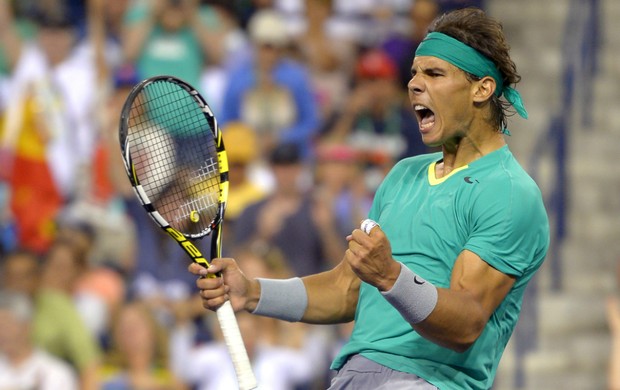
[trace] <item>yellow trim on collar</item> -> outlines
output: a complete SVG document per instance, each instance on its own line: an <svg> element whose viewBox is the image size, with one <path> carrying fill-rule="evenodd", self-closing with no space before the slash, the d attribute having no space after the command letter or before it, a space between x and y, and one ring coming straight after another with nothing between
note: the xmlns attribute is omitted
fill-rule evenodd
<svg viewBox="0 0 620 390"><path fill-rule="evenodd" d="M428 172L428 176L429 184L432 186L437 185L442 183L452 176L456 173L469 167L468 165L463 166L455 169L452 171L447 175L440 178L436 178L435 171L436 166L437 162L434 162L429 165Z"/></svg>

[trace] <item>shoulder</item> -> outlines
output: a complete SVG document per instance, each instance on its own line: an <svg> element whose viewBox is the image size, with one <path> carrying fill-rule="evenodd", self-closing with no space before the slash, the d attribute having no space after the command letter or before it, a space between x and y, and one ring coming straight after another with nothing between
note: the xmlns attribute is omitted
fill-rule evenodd
<svg viewBox="0 0 620 390"><path fill-rule="evenodd" d="M500 194L505 197L509 197L515 200L542 202L542 194L537 184L533 179L520 164L508 149L501 152L496 169L491 170L485 180L498 196Z"/></svg>
<svg viewBox="0 0 620 390"><path fill-rule="evenodd" d="M514 157L507 148L498 155L496 160L485 169L472 171L472 174L480 174L475 179L475 189L472 193L472 212L478 217L495 221L502 221L509 224L514 228L525 230L532 224L537 223L546 224L547 216L541 191L536 183Z"/></svg>

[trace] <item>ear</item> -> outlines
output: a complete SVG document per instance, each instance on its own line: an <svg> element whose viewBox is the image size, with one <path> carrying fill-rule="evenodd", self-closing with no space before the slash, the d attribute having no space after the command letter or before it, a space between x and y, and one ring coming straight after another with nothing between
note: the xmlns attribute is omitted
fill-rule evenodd
<svg viewBox="0 0 620 390"><path fill-rule="evenodd" d="M474 102L479 103L486 101L492 97L496 89L496 83L494 79L489 76L485 76L480 80L474 83L474 92L473 99L474 97Z"/></svg>

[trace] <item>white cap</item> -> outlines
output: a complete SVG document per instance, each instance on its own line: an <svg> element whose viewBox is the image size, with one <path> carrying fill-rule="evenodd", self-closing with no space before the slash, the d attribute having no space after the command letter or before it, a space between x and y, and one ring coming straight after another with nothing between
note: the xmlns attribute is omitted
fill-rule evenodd
<svg viewBox="0 0 620 390"><path fill-rule="evenodd" d="M264 10L256 13L251 19L248 26L249 35L252 40L257 43L269 44L277 46L284 46L289 43L289 34L284 17L276 11L270 10Z"/></svg>

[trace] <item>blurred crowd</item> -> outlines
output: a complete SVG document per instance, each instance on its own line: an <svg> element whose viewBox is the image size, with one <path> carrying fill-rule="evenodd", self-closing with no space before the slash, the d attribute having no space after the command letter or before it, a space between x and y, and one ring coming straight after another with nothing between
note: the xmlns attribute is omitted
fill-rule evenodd
<svg viewBox="0 0 620 390"><path fill-rule="evenodd" d="M414 53L430 22L443 11L466 6L482 6L482 0L210 0L10 0L0 1L0 388L77 389L235 389L233 368L222 344L215 316L202 308L191 275L187 272L188 256L151 221L135 197L124 170L117 137L120 110L131 88L143 78L164 74L174 75L194 85L206 97L221 125L229 158L231 186L225 221L223 255L235 257L251 276L285 278L319 272L339 263L346 248L346 237L365 217L379 182L398 159L430 151L419 139L417 121L407 101L407 84ZM238 319L261 389L324 389L331 375L328 369L331 358L348 334L351 325L320 327L288 323L238 313ZM208 239L197 244L208 253Z"/></svg>

